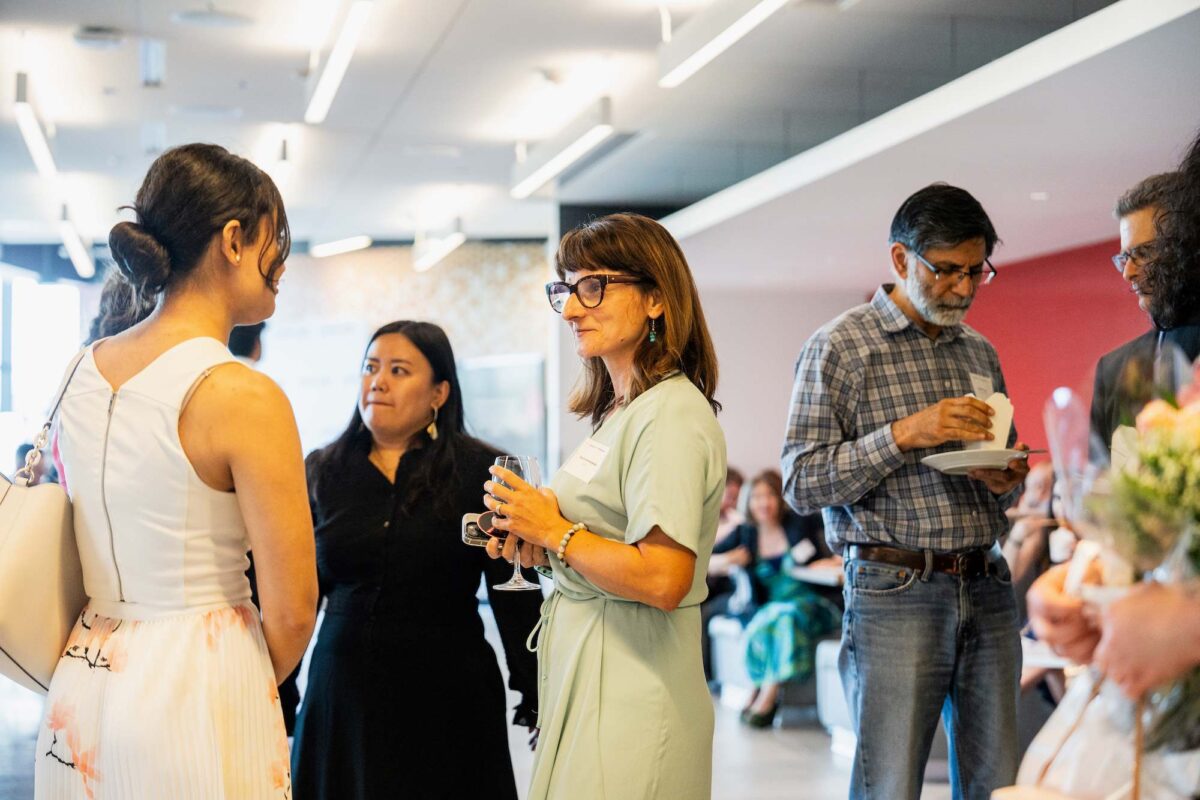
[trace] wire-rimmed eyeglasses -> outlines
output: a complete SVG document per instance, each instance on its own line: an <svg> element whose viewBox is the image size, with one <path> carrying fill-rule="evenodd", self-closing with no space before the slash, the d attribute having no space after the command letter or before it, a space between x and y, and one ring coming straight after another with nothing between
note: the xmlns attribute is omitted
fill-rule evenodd
<svg viewBox="0 0 1200 800"><path fill-rule="evenodd" d="M980 264L966 268L956 265L952 267L944 266L936 266L928 261L922 254L914 250L910 250L917 259L934 274L935 280L949 282L954 286L958 286L965 279L969 278L975 286L990 284L997 272L995 268L987 258Z"/></svg>
<svg viewBox="0 0 1200 800"><path fill-rule="evenodd" d="M1151 241L1129 248L1113 256L1111 260L1117 271L1123 274L1128 262L1133 261L1135 265L1140 267L1153 260L1158 254L1157 242Z"/></svg>

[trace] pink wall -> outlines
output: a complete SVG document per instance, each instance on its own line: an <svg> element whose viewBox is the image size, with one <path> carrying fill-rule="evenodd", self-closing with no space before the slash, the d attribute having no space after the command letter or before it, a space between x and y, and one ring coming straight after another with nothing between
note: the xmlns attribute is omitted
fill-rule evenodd
<svg viewBox="0 0 1200 800"><path fill-rule="evenodd" d="M1100 356L1149 329L1149 323L1109 260L1120 248L1114 240L1003 266L993 283L981 288L966 321L989 339L997 349L1015 410L1016 425L1022 439L1036 449L1046 446L1041 410L1053 389L1061 385L1083 392L1085 404L1089 402L1095 365Z"/></svg>

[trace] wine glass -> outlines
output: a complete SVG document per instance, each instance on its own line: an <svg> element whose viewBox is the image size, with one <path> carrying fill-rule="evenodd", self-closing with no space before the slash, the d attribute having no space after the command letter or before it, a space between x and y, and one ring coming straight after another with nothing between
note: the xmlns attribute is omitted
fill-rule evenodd
<svg viewBox="0 0 1200 800"><path fill-rule="evenodd" d="M509 470L535 489L539 488L541 484L540 471L536 457L530 456L506 456L495 458L495 465ZM518 537L514 551L514 570L512 578L504 583L492 586L495 590L517 591L540 590L540 586L525 580L521 572L520 553L520 541ZM501 540L507 537L508 531L493 527L489 534ZM496 476L491 476L491 480L496 484L508 486Z"/></svg>

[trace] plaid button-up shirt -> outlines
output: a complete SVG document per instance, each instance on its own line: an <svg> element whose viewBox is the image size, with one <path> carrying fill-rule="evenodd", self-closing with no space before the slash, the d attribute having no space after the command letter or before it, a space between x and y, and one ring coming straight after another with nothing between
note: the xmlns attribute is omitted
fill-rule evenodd
<svg viewBox="0 0 1200 800"><path fill-rule="evenodd" d="M930 453L962 449L962 442L951 442L939 447L900 452L890 429L892 423L945 399L981 391L985 383L995 391L1007 391L996 351L979 333L964 325L945 327L935 341L915 326L889 297L890 284L878 289L870 303L848 311L816 332L806 343L797 364L782 465L786 501L800 513L823 512L829 545L838 553L848 544L881 544L903 548L950 552L991 545L1009 528L1003 510L1015 500L1016 490L998 498L980 481L943 474L919 462ZM1007 446L1017 441L1014 427Z"/></svg>

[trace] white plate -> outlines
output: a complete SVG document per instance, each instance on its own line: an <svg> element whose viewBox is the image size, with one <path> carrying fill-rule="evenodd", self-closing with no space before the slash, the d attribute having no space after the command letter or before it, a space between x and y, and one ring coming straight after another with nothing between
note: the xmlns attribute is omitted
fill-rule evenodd
<svg viewBox="0 0 1200 800"><path fill-rule="evenodd" d="M1010 460L1027 457L1024 451L1009 449L993 449L989 450L954 451L935 454L922 458L921 463L949 475L966 475L969 471L977 469L1006 469Z"/></svg>

